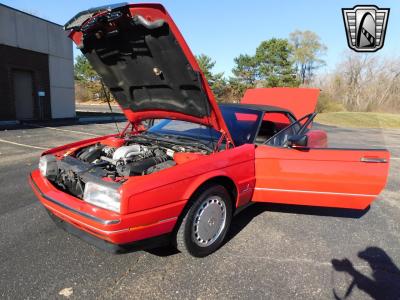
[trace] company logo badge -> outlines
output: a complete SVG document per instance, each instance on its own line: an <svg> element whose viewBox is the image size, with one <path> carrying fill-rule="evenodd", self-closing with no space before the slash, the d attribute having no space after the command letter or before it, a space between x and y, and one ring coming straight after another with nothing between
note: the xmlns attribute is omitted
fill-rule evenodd
<svg viewBox="0 0 400 300"><path fill-rule="evenodd" d="M390 10L389 8L379 8L373 5L358 5L351 8L343 8L342 12L347 36L348 46L355 51L360 52L375 52L383 47L388 19Z"/></svg>

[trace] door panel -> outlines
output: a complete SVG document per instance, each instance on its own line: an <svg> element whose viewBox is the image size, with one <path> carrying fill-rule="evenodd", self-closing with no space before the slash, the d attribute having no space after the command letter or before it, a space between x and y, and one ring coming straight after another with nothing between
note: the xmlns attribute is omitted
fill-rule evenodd
<svg viewBox="0 0 400 300"><path fill-rule="evenodd" d="M388 173L390 154L387 150L318 149L303 149L281 148L263 145L256 148L255 166L256 170L256 185L252 201L257 202L268 202L290 204L361 209L365 209L384 188Z"/></svg>

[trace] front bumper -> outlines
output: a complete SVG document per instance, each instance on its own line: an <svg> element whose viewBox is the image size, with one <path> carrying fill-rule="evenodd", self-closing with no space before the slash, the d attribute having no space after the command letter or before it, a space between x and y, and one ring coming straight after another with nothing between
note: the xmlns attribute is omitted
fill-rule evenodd
<svg viewBox="0 0 400 300"><path fill-rule="evenodd" d="M64 229L67 229L72 226L79 230L112 244L122 245L163 235L171 232L173 229L177 220L179 208L175 211L170 209L162 208L153 209L129 214L120 214L94 206L59 190L52 185L49 181L40 174L39 170L36 170L31 173L29 181L34 192L40 201L51 214L64 222L68 223Z"/></svg>
<svg viewBox="0 0 400 300"><path fill-rule="evenodd" d="M109 242L78 228L54 215L51 211L47 210L49 215L53 221L58 227L96 247L105 251L110 252L115 254L124 253L129 251L133 251L147 249L164 246L169 244L170 240L170 236L167 234L130 243L124 244L114 244Z"/></svg>

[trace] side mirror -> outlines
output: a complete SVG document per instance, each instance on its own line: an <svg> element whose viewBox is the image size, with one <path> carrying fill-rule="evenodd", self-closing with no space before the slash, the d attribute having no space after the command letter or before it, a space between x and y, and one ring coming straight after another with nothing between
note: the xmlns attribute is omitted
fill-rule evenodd
<svg viewBox="0 0 400 300"><path fill-rule="evenodd" d="M305 135L293 135L288 137L288 146L291 147L295 148L296 147L306 147L308 143L308 137Z"/></svg>

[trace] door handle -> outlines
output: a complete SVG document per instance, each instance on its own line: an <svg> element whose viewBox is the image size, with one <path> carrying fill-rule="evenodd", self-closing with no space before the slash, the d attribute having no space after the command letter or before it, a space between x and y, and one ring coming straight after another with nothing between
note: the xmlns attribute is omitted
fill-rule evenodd
<svg viewBox="0 0 400 300"><path fill-rule="evenodd" d="M383 158L375 157L363 157L359 160L362 162L367 163L387 163L387 159Z"/></svg>

